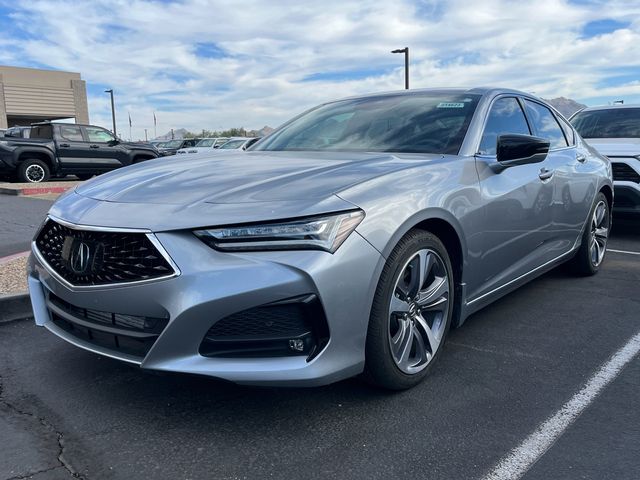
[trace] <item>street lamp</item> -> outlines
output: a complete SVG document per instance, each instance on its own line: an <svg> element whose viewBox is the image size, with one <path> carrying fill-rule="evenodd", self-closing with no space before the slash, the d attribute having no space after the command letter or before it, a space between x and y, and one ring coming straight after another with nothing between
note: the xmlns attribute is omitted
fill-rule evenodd
<svg viewBox="0 0 640 480"><path fill-rule="evenodd" d="M117 136L116 127L115 109L114 102L113 89L112 89L105 90L105 93L109 93L110 94L111 106L112 114L113 132L114 136Z"/></svg>
<svg viewBox="0 0 640 480"><path fill-rule="evenodd" d="M409 89L409 49L410 48L406 47L402 49L397 49L390 52L392 53L404 53L405 57L405 89Z"/></svg>

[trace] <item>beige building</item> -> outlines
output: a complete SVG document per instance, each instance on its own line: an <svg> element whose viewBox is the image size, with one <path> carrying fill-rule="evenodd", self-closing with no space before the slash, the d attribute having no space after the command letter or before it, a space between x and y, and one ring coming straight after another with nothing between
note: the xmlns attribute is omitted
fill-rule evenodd
<svg viewBox="0 0 640 480"><path fill-rule="evenodd" d="M67 118L75 118L77 123L89 123L87 99L85 82L78 73L15 67L0 66L0 128L5 128L17 125L28 125L34 122Z"/></svg>

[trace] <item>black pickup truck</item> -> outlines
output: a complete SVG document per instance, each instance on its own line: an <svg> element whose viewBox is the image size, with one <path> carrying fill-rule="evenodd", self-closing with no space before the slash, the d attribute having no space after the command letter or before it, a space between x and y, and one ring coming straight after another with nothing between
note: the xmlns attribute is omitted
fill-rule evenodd
<svg viewBox="0 0 640 480"><path fill-rule="evenodd" d="M49 122L32 124L29 138L20 138L4 137L0 138L0 176L7 176L22 182L36 183L45 181L51 176L61 176L73 174L83 180L98 174L145 160L156 158L160 155L154 147L148 144L129 143L120 141L107 130L97 126Z"/></svg>

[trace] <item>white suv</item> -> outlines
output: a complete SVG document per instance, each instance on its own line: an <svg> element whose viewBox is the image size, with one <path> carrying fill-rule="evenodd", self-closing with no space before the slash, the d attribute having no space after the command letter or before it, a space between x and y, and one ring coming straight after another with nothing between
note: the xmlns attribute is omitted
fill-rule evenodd
<svg viewBox="0 0 640 480"><path fill-rule="evenodd" d="M579 133L588 143L610 159L612 165L615 194L614 211L621 213L635 213L640 214L640 105L615 105L611 106L592 107L583 109L572 116L570 121Z"/></svg>

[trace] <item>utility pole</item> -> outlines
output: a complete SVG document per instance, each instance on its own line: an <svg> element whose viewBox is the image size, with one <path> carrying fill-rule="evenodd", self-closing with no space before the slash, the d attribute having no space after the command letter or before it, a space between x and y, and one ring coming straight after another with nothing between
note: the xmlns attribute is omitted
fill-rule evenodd
<svg viewBox="0 0 640 480"><path fill-rule="evenodd" d="M397 49L390 52L392 53L404 53L405 61L405 89L409 90L409 47L406 47L402 49Z"/></svg>
<svg viewBox="0 0 640 480"><path fill-rule="evenodd" d="M112 132L114 136L117 136L116 127L115 109L114 102L114 96L113 89L112 89L105 90L105 93L109 93L110 95L111 106L112 116L113 131Z"/></svg>
<svg viewBox="0 0 640 480"><path fill-rule="evenodd" d="M174 130L175 129L171 128L171 138L173 141L174 137Z"/></svg>
<svg viewBox="0 0 640 480"><path fill-rule="evenodd" d="M145 142L149 141L148 140L147 133L147 128L144 129L145 135Z"/></svg>

